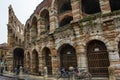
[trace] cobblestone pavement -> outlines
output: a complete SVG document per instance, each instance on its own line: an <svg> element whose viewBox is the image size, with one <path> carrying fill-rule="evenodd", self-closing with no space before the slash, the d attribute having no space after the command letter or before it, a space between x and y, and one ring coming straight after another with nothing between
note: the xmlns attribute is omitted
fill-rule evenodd
<svg viewBox="0 0 120 80"><path fill-rule="evenodd" d="M8 77L4 76L0 76L0 80L43 80L41 79L33 78L27 77L24 79L18 79L19 77L18 78Z"/></svg>
<svg viewBox="0 0 120 80"><path fill-rule="evenodd" d="M19 80L16 78L9 77L1 76L0 76L0 80Z"/></svg>
<svg viewBox="0 0 120 80"><path fill-rule="evenodd" d="M22 76L9 74L5 74L0 76L0 80L43 80L43 78L38 77L30 75L20 75Z"/></svg>

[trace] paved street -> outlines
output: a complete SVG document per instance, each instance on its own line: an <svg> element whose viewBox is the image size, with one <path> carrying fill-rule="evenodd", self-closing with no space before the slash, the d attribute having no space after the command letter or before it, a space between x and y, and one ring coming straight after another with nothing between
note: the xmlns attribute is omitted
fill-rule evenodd
<svg viewBox="0 0 120 80"><path fill-rule="evenodd" d="M7 73L7 72L2 75L4 76L0 76L0 80L43 80L43 77L34 76L30 75L24 75L26 74L22 75L16 75L13 73Z"/></svg>
<svg viewBox="0 0 120 80"><path fill-rule="evenodd" d="M19 79L9 77L1 76L0 75L0 80L17 80Z"/></svg>
<svg viewBox="0 0 120 80"><path fill-rule="evenodd" d="M23 78L25 79L19 79L10 77L0 76L0 80L44 80L39 78L33 77L34 76L29 77L27 76ZM51 80L50 78L49 80Z"/></svg>

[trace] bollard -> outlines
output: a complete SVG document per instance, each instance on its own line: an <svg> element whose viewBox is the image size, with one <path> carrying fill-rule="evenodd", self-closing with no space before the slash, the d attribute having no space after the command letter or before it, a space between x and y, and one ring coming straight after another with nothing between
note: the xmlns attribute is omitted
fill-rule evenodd
<svg viewBox="0 0 120 80"><path fill-rule="evenodd" d="M48 72L47 67L44 67L44 76L47 77L48 77Z"/></svg>
<svg viewBox="0 0 120 80"><path fill-rule="evenodd" d="M71 73L70 72L71 76L70 74L70 80L75 80L75 77L73 72L74 68L71 66L70 65L69 69Z"/></svg>
<svg viewBox="0 0 120 80"><path fill-rule="evenodd" d="M20 75L24 74L23 73L23 69L21 65L20 67Z"/></svg>
<svg viewBox="0 0 120 80"><path fill-rule="evenodd" d="M115 71L114 73L115 70L113 66L109 66L108 71L109 69L109 73L110 77L109 75L109 80L116 80L115 77Z"/></svg>

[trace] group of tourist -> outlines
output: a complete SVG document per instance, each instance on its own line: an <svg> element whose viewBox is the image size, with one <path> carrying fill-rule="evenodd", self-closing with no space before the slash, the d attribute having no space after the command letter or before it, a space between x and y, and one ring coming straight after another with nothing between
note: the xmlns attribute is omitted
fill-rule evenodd
<svg viewBox="0 0 120 80"><path fill-rule="evenodd" d="M16 75L19 75L21 71L22 72L26 74L30 74L29 73L28 69L24 69L21 65L17 65L17 67L15 67L14 71Z"/></svg>

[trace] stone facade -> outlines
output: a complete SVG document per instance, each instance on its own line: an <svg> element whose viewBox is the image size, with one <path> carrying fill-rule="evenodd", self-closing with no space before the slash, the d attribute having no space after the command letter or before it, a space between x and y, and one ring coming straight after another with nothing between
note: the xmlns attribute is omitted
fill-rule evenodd
<svg viewBox="0 0 120 80"><path fill-rule="evenodd" d="M7 50L7 44L5 43L2 44L0 44L0 59L1 61L6 62L7 57L6 59L6 57L8 48Z"/></svg>
<svg viewBox="0 0 120 80"><path fill-rule="evenodd" d="M61 67L68 67L72 66L76 67L85 68L95 76L100 77L105 77L101 75L105 74L107 78L111 76L107 73L108 71L108 67L114 65L120 64L120 10L119 12L120 6L116 7L113 5L120 5L120 1L115 2L111 0L93 0L93 3L89 0L44 0L42 3L37 6L34 12L27 21L25 25L25 28L21 27L22 31L24 30L24 38L17 35L18 34L20 34L19 31L15 33L11 31L12 30L10 26L11 23L11 25L14 23L9 22L8 27L8 32L10 31L12 32L8 35L8 42L10 50L13 51L15 46L11 45L15 44L12 37L13 37L13 33L19 37L24 45L24 67L25 69L29 69L31 73L41 73L43 76L45 67L47 67L48 74L53 75L56 73L60 66ZM71 57L72 60L71 56L66 55L68 54L73 54L73 62L68 58ZM101 55L96 57L97 53ZM68 62L66 62L62 60L66 60ZM97 60L101 60L97 62L95 62ZM20 23L18 22L17 26ZM117 68L117 70L120 70L120 69ZM102 57L107 56L104 58ZM11 21L11 19L8 20ZM66 58L63 57L66 56ZM93 62L91 60L95 61ZM92 69L95 68L97 69ZM103 72L100 71L102 70Z"/></svg>
<svg viewBox="0 0 120 80"><path fill-rule="evenodd" d="M8 29L8 47L7 45L8 49L7 57L7 61L8 65L7 63L8 69L10 71L11 71L13 70L14 62L15 64L14 60L15 58L14 57L15 53L17 53L15 50L19 48L20 49L24 49L24 26L18 19L15 14L11 5L9 7L8 25L7 23Z"/></svg>

